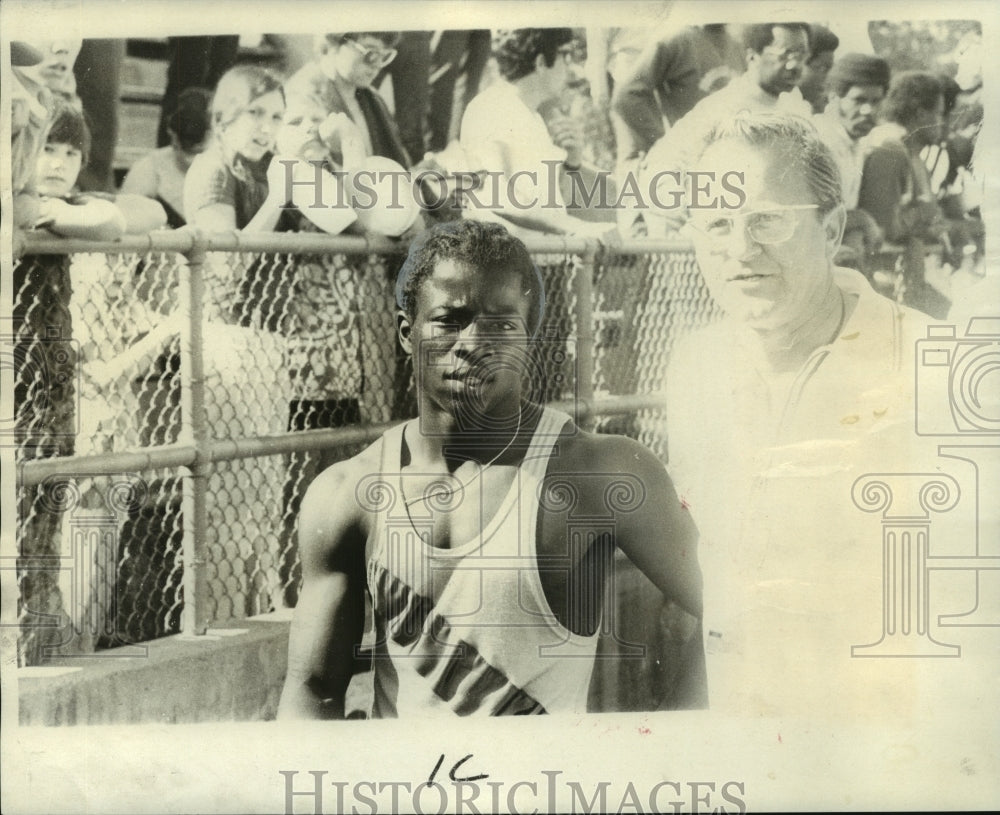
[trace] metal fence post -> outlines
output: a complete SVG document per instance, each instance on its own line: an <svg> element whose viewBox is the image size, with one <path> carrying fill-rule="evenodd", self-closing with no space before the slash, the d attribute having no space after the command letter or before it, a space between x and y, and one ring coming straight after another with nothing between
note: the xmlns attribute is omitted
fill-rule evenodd
<svg viewBox="0 0 1000 815"><path fill-rule="evenodd" d="M598 252L597 244L589 243L581 256L581 266L574 280L575 300L576 344L577 366L577 398L584 408L583 415L577 415L577 422L583 429L592 430L596 423L596 418L593 412L595 363L594 346L595 339L593 323L594 302L593 281Z"/></svg>
<svg viewBox="0 0 1000 815"><path fill-rule="evenodd" d="M187 635L203 635L209 626L206 537L207 515L207 481L210 462L205 404L203 320L204 274L207 240L198 232L191 250L187 254L187 264L180 271L180 304L183 326L180 346L181 402L181 442L194 446L194 459L183 482L182 505L183 540L182 544L184 605L182 621L182 632Z"/></svg>

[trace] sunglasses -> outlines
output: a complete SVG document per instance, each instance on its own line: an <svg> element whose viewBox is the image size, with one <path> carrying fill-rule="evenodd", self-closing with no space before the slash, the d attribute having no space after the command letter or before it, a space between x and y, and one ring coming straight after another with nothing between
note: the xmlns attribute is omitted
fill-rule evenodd
<svg viewBox="0 0 1000 815"><path fill-rule="evenodd" d="M360 54L365 64L373 68L383 68L390 64L397 56L397 49L391 49L382 50L375 48L367 48L351 38L343 41L348 44Z"/></svg>

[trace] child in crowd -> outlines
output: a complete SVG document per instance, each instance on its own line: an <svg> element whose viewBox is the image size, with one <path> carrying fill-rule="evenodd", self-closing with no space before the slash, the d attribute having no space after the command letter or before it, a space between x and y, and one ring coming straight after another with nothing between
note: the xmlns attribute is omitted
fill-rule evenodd
<svg viewBox="0 0 1000 815"><path fill-rule="evenodd" d="M115 240L127 234L143 234L165 226L167 219L163 207L155 201L140 195L124 194L113 196L96 193L79 194L75 191L77 179L87 160L90 143L90 134L81 111L69 104L61 104L55 111L45 144L37 159L34 185L39 198L38 212L34 227L43 228L63 237L99 240Z"/></svg>
<svg viewBox="0 0 1000 815"><path fill-rule="evenodd" d="M336 173L333 177L322 176L324 183L319 199L326 203L348 201L353 193L352 175L363 167L365 150L359 129L345 113L327 113L321 99L311 95L299 95L289 99L283 124L275 140L280 160L298 159L311 165L319 164L328 173ZM305 184L289 191L294 202L303 196L302 207L289 220L296 230L315 231L305 219L312 221L325 232L337 234L347 229L353 232L361 231L355 214L349 206L317 208L309 205L315 202L315 191ZM292 175L295 180L314 182L316 178L315 166L298 166Z"/></svg>
<svg viewBox="0 0 1000 815"><path fill-rule="evenodd" d="M184 212L184 185L186 175L195 157L205 150L210 123L209 116L211 94L206 88L187 88L179 95L176 108L168 117L167 126L170 144L155 150L141 158L132 165L121 186L122 192L138 194L154 198L162 204L167 213L168 226L178 228L186 223Z"/></svg>
<svg viewBox="0 0 1000 815"><path fill-rule="evenodd" d="M337 234L345 230L360 233L368 232L396 236L421 227L419 210L402 166L389 158L367 155L360 129L347 114L339 112L328 113L322 99L314 95L297 95L289 98L284 123L277 138L278 160L299 159L301 164L283 176L282 183L294 180L288 196L298 213L296 229L312 230L314 226L330 234ZM317 164L327 172L320 174L320 188L317 194ZM363 174L363 182L356 186L355 181L357 173ZM317 196L328 206L316 207Z"/></svg>

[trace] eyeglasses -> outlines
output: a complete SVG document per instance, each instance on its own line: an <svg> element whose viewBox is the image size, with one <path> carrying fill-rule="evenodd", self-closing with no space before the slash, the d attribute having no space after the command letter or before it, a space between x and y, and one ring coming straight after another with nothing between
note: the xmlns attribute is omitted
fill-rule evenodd
<svg viewBox="0 0 1000 815"><path fill-rule="evenodd" d="M776 52L765 47L761 53L766 54L773 58L778 62L786 66L802 65L806 63L808 58L808 53L804 51L794 50L788 50Z"/></svg>
<svg viewBox="0 0 1000 815"><path fill-rule="evenodd" d="M572 65L576 64L576 51L573 45L565 45L557 48L557 54L561 56L564 62L568 65Z"/></svg>
<svg viewBox="0 0 1000 815"><path fill-rule="evenodd" d="M360 54L366 65L373 68L383 68L390 64L397 56L397 49L392 49L380 50L376 48L367 48L355 40L347 38L343 41L350 45Z"/></svg>
<svg viewBox="0 0 1000 815"><path fill-rule="evenodd" d="M688 221L688 226L712 240L721 241L729 238L735 233L737 220L741 221L742 227L755 243L766 245L780 244L789 240L795 232L798 212L820 208L818 204L778 206L731 215L711 217L700 224L694 219Z"/></svg>

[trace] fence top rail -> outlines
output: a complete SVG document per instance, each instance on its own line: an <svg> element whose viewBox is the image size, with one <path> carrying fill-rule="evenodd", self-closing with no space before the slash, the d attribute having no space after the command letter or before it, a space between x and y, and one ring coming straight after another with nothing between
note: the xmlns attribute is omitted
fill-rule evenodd
<svg viewBox="0 0 1000 815"><path fill-rule="evenodd" d="M25 238L24 255L94 253L115 254L126 253L175 252L185 254L198 249L216 252L260 252L298 254L406 254L410 241L380 236L352 236L311 233L244 233L237 231L209 234L193 228L186 227L178 230L161 230L138 236L128 236L116 241L90 241L30 233ZM585 254L599 251L600 244L593 240L568 236L540 236L528 237L524 242L530 253ZM605 253L615 255L640 255L656 253L689 251L691 246L688 240L643 240L623 241L620 245L603 247Z"/></svg>

